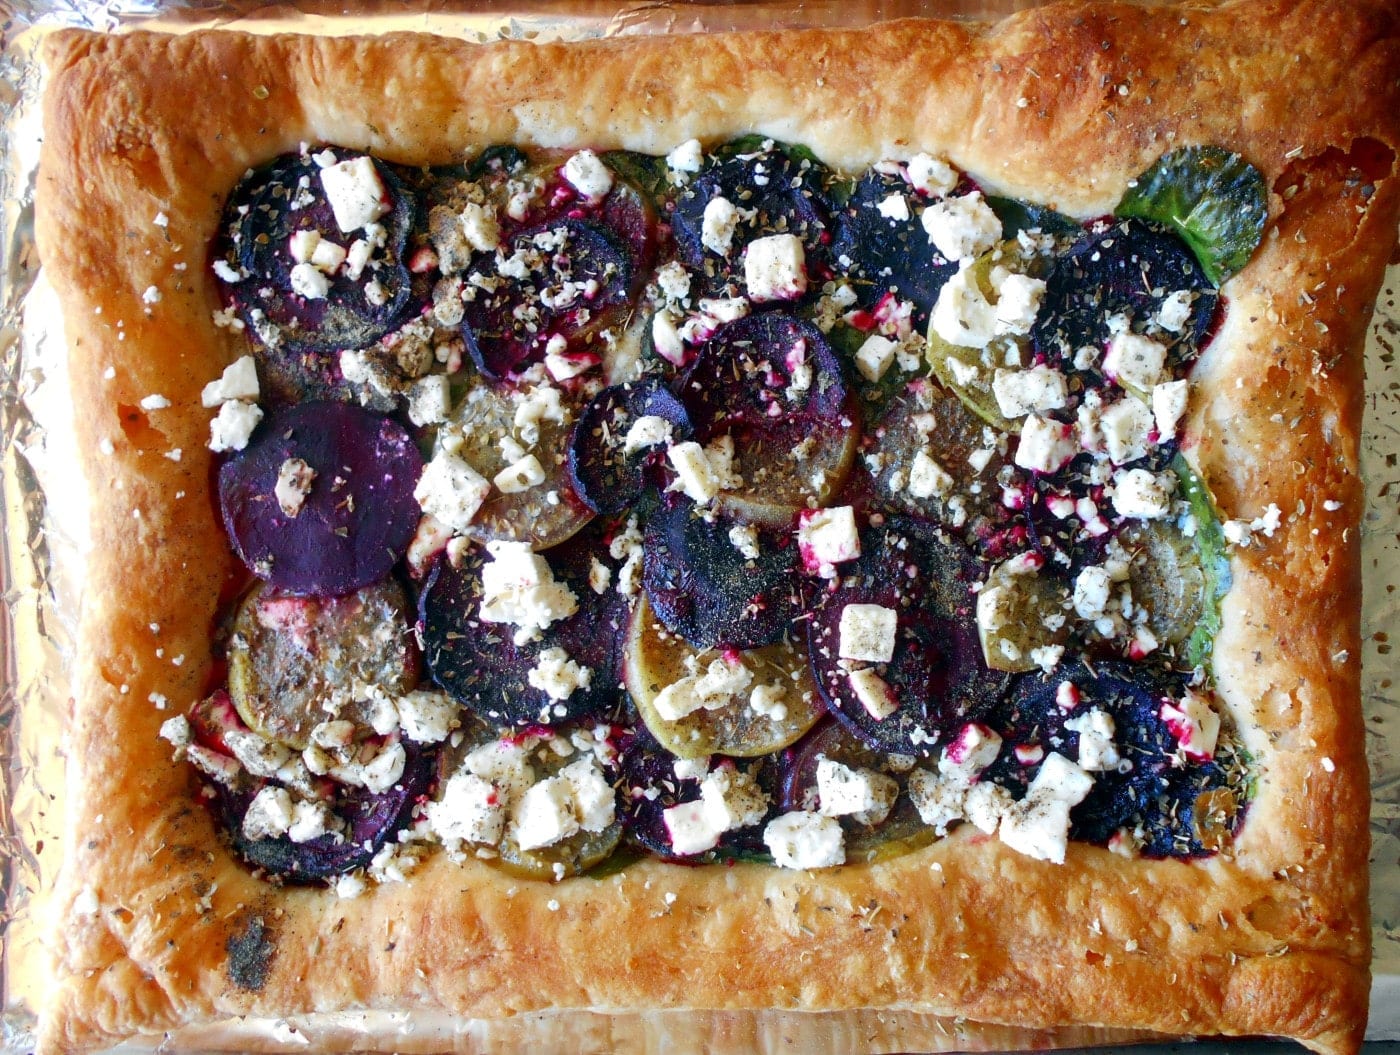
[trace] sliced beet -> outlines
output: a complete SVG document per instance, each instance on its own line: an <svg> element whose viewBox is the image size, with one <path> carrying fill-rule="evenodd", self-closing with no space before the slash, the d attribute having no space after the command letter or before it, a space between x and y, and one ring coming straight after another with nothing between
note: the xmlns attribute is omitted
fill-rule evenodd
<svg viewBox="0 0 1400 1055"><path fill-rule="evenodd" d="M716 159L678 195L670 222L680 260L697 275L694 293L719 294L732 284L739 293L743 284L743 251L749 242L761 237L781 233L797 235L803 242L808 276L820 276L829 270L828 234L830 206L825 186L827 170L807 157L791 156L776 146L764 150L760 145L750 152L727 154ZM752 218L739 222L728 253L722 256L705 246L703 241L704 213L710 201L722 197L741 210L752 211Z"/></svg>
<svg viewBox="0 0 1400 1055"><path fill-rule="evenodd" d="M835 215L830 255L836 271L848 277L862 307L873 308L885 294L891 292L916 306L912 322L917 330L924 331L943 284L958 270L958 263L945 260L935 249L921 223L925 200L900 177L871 170L859 181L850 197ZM896 216L887 216L879 210L882 205Z"/></svg>
<svg viewBox="0 0 1400 1055"><path fill-rule="evenodd" d="M275 410L263 421L250 444L219 470L219 496L225 527L241 560L257 575L287 593L324 596L342 595L384 578L406 551L422 514L413 492L422 470L422 455L404 428L394 421L349 404L310 402ZM285 463L303 461L315 475L296 514L285 511L275 492Z"/></svg>
<svg viewBox="0 0 1400 1055"><path fill-rule="evenodd" d="M968 550L948 536L910 518L888 518L879 526L868 526L861 532L861 556L816 606L809 629L809 650L818 687L835 715L868 745L884 753L930 755L966 721L976 718L996 703L1010 682L1007 674L985 667L977 632L972 588L980 576L980 565ZM898 704L895 712L877 719L858 698L849 678L848 667L872 665L844 663L840 657L840 621L846 605L877 605L897 612L896 644L891 662L872 664Z"/></svg>
<svg viewBox="0 0 1400 1055"><path fill-rule="evenodd" d="M568 465L572 487L585 504L596 513L614 514L634 504L643 492L647 466L662 460L668 443L679 443L690 438L693 431L686 409L660 378L654 376L604 389L582 411L569 440ZM669 441L628 452L624 448L631 427L642 417L657 417L671 424Z"/></svg>
<svg viewBox="0 0 1400 1055"><path fill-rule="evenodd" d="M1169 364L1177 368L1193 361L1210 330L1220 298L1186 244L1175 235L1145 221L1132 219L1094 228L1057 259L1046 282L1045 296L1031 332L1034 351L1052 364L1067 368L1080 347L1090 346L1102 352L1110 338L1109 317L1120 314L1129 314L1133 332L1144 333L1168 296L1181 290L1194 292L1190 316L1169 355Z"/></svg>
<svg viewBox="0 0 1400 1055"><path fill-rule="evenodd" d="M390 790L377 794L363 788L345 786L332 807L349 829L342 835L328 834L298 845L285 837L250 840L242 832L242 820L258 788L236 794L216 784L220 813L236 852L251 866L290 881L311 881L340 875L368 865L379 850L411 821L416 804L429 792L435 771L435 751L404 740L405 766L401 778Z"/></svg>
<svg viewBox="0 0 1400 1055"><path fill-rule="evenodd" d="M608 309L626 305L638 265L628 246L599 221L565 218L531 227L515 235L490 265L490 276L501 281L494 291L479 289L476 296L466 303L462 330L468 352L482 374L494 379L502 379L542 359L550 338L577 339Z"/></svg>
<svg viewBox="0 0 1400 1055"><path fill-rule="evenodd" d="M797 550L790 536L764 530L758 531L759 558L746 558L730 537L731 530L743 522L722 514L704 515L688 498L670 494L648 520L644 543L643 583L652 606L662 623L698 650L724 645L743 650L771 644L783 638L803 606L803 588L797 572Z"/></svg>
<svg viewBox="0 0 1400 1055"><path fill-rule="evenodd" d="M567 583L577 600L577 612L541 631L538 640L515 644L513 626L478 619L482 595L482 570L490 557L484 548L472 549L456 568L442 556L427 578L418 606L425 656L431 676L441 687L481 717L498 726L555 725L600 714L618 701L621 678L621 651L628 620L627 601L612 587L598 593L588 583L595 558L612 569L602 527L596 524L543 554L557 580ZM572 662L591 671L588 687L577 687L565 700L552 700L545 691L529 684L528 673L538 665L542 651L561 648Z"/></svg>
<svg viewBox="0 0 1400 1055"><path fill-rule="evenodd" d="M347 391L339 370L339 351L370 346L404 322L413 309L412 282L403 258L408 237L419 212L415 198L385 162L372 162L385 190L388 211L375 222L383 229L383 244L374 246L367 264L355 278L345 263L326 274L329 284L324 298L305 297L293 289L292 235L311 231L348 252L355 241L368 238L363 230L342 232L321 184L321 167L308 155L286 154L247 176L232 193L225 208L217 254L240 278L223 286L250 333L256 335L267 386L272 393L291 399L345 397ZM362 155L339 148L327 148L340 162Z"/></svg>
<svg viewBox="0 0 1400 1055"><path fill-rule="evenodd" d="M842 371L841 362L823 334L811 323L777 311L742 318L722 326L704 345L677 389L694 423L697 439L703 443L727 434L735 442L734 468L741 481L722 495L722 503L749 518L778 526L790 522L797 510L813 502L825 504L847 476L858 441L858 410Z"/></svg>

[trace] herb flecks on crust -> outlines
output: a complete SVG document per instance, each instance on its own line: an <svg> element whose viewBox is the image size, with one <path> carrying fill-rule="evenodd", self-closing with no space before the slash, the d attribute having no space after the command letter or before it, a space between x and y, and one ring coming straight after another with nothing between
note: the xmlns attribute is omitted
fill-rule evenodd
<svg viewBox="0 0 1400 1055"><path fill-rule="evenodd" d="M1246 264L1263 230L1264 184L1247 161L1210 146L1177 150L1134 181L1115 216L1082 224L1034 204L986 196L973 178L923 153L841 175L802 148L748 136L707 154L692 140L662 158L629 153L486 151L469 166L415 171L330 146L286 156L247 176L230 197L214 272L227 301L220 322L242 327L253 351L208 387L225 522L257 585L231 614L223 644L237 677L162 730L204 775L233 844L252 867L289 880L328 878L350 896L369 878L402 879L425 853L475 854L517 875L561 880L631 852L689 861L762 859L787 868L836 867L911 851L968 824L1033 857L1061 862L1071 838L1127 854L1190 858L1225 851L1245 814L1249 770L1211 691L1210 651L1228 581L1226 531L1181 451L1194 365L1228 307L1218 284ZM403 623L404 592L416 602L416 627Z"/></svg>

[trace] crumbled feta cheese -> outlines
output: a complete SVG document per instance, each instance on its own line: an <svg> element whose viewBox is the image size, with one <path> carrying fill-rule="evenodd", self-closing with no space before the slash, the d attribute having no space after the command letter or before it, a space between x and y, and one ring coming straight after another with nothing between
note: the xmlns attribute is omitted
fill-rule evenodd
<svg viewBox="0 0 1400 1055"><path fill-rule="evenodd" d="M177 715L163 722L159 730L159 736L171 743L178 750L189 746L193 741L193 730L186 716L182 715Z"/></svg>
<svg viewBox="0 0 1400 1055"><path fill-rule="evenodd" d="M293 808L293 819L286 833L290 841L297 844L302 844L339 830L340 824L326 803L309 801L296 801Z"/></svg>
<svg viewBox="0 0 1400 1055"><path fill-rule="evenodd" d="M894 359L899 342L877 334L871 334L865 340L855 354L855 361L857 369L864 378L873 383L878 382L883 376Z"/></svg>
<svg viewBox="0 0 1400 1055"><path fill-rule="evenodd" d="M288 239L288 252L294 263L310 263L314 252L322 237L320 232L313 228L295 230Z"/></svg>
<svg viewBox="0 0 1400 1055"><path fill-rule="evenodd" d="M459 456L441 448L426 465L414 490L414 496L425 514L433 517L458 534L466 531L490 492L491 484Z"/></svg>
<svg viewBox="0 0 1400 1055"><path fill-rule="evenodd" d="M568 656L564 648L552 647L541 651L534 667L526 674L529 685L545 693L550 700L559 701L567 699L580 688L588 689L591 685L593 671L590 667L580 665Z"/></svg>
<svg viewBox="0 0 1400 1055"><path fill-rule="evenodd" d="M1025 370L996 369L992 389L1002 415L1010 420L1032 414L1040 414L1065 407L1068 401L1068 388L1065 374L1050 367L1040 364Z"/></svg>
<svg viewBox="0 0 1400 1055"><path fill-rule="evenodd" d="M613 789L600 767L595 756L590 755L563 768L559 775L570 785L571 803L581 831L593 833L602 832L615 821L616 802Z"/></svg>
<svg viewBox="0 0 1400 1055"><path fill-rule="evenodd" d="M687 441L667 448L667 457L677 474L676 484L689 498L701 505L708 503L724 486L722 476L717 470L705 448L695 441Z"/></svg>
<svg viewBox="0 0 1400 1055"><path fill-rule="evenodd" d="M295 518L300 512L318 474L307 462L299 458L288 458L283 461L279 469L274 489L274 495L282 512L289 517Z"/></svg>
<svg viewBox="0 0 1400 1055"><path fill-rule="evenodd" d="M158 394L152 394L142 398L139 402L140 407L147 412L170 408L171 404L170 400L162 395Z"/></svg>
<svg viewBox="0 0 1400 1055"><path fill-rule="evenodd" d="M376 794L382 794L395 785L402 775L406 760L406 753L401 743L394 742L387 745L366 763L353 762L333 767L329 774L344 783L365 788Z"/></svg>
<svg viewBox="0 0 1400 1055"><path fill-rule="evenodd" d="M1116 769L1121 757L1114 742L1116 731L1114 719L1100 708L1096 707L1065 721L1065 729L1079 734L1078 766L1087 772L1100 772Z"/></svg>
<svg viewBox="0 0 1400 1055"><path fill-rule="evenodd" d="M500 792L492 783L466 771L458 771L448 779L439 798L426 804L425 813L429 827L443 843L459 841L488 845L498 844L504 831L506 816L505 803Z"/></svg>
<svg viewBox="0 0 1400 1055"><path fill-rule="evenodd" d="M818 759L817 780L819 811L822 816L833 817L854 815L856 820L866 825L877 825L887 817L899 792L898 784L893 778L870 769L849 767L838 761L823 756Z"/></svg>
<svg viewBox="0 0 1400 1055"><path fill-rule="evenodd" d="M644 415L635 419L628 430L624 442L624 454L630 455L640 450L659 445L671 443L673 425L668 419L655 415Z"/></svg>
<svg viewBox="0 0 1400 1055"><path fill-rule="evenodd" d="M981 723L969 722L962 727L955 738L944 748L938 764L939 772L947 778L971 784L979 774L996 760L1003 742L999 734Z"/></svg>
<svg viewBox="0 0 1400 1055"><path fill-rule="evenodd" d="M666 721L677 721L700 709L712 710L730 704L735 697L749 689L753 681L752 672L739 660L731 661L721 657L711 661L704 674L684 677L662 689L653 700L653 708Z"/></svg>
<svg viewBox="0 0 1400 1055"><path fill-rule="evenodd" d="M795 869L810 869L831 867L845 863L844 834L837 820L806 811L794 811L782 815L769 822L764 830L763 839L778 866Z"/></svg>
<svg viewBox="0 0 1400 1055"><path fill-rule="evenodd" d="M673 365L680 366L685 362L685 352L681 334L676 325L675 316L668 310L657 311L652 320L652 344L657 353Z"/></svg>
<svg viewBox="0 0 1400 1055"><path fill-rule="evenodd" d="M1028 789L1027 795L1043 798L1054 798L1067 802L1070 806L1079 805L1093 788L1094 779L1075 763L1057 752L1051 752L1046 756Z"/></svg>
<svg viewBox="0 0 1400 1055"><path fill-rule="evenodd" d="M728 199L718 196L708 202L703 212L701 240L703 247L723 257L727 257L731 251L733 239L740 219L739 210Z"/></svg>
<svg viewBox="0 0 1400 1055"><path fill-rule="evenodd" d="M1028 334L1036 319L1042 302L1046 284L1044 280L1034 278L997 267L992 270L992 284L997 296L995 308L996 330L997 334L1020 335Z"/></svg>
<svg viewBox="0 0 1400 1055"><path fill-rule="evenodd" d="M839 644L838 653L840 658L867 662L882 663L891 661L895 650L898 614L894 609L875 604L848 604L843 608L839 621Z"/></svg>
<svg viewBox="0 0 1400 1055"><path fill-rule="evenodd" d="M262 410L255 404L241 400L230 400L221 404L218 415L210 422L211 435L207 446L213 452L237 451L245 448L253 432L263 416Z"/></svg>
<svg viewBox="0 0 1400 1055"><path fill-rule="evenodd" d="M698 139L692 138L679 145L666 156L666 163L673 172L691 174L699 172L703 166L704 158L703 149Z"/></svg>
<svg viewBox="0 0 1400 1055"><path fill-rule="evenodd" d="M701 803L710 822L722 831L736 830L759 823L767 812L769 804L768 797L752 775L727 763L704 775L701 780Z"/></svg>
<svg viewBox="0 0 1400 1055"><path fill-rule="evenodd" d="M1156 318L1157 326L1174 333L1181 333L1190 317L1192 304L1195 294L1188 290L1180 290L1172 293L1164 298Z"/></svg>
<svg viewBox="0 0 1400 1055"><path fill-rule="evenodd" d="M406 738L416 743L440 743L459 726L460 705L445 693L431 690L415 690L393 700L400 726Z"/></svg>
<svg viewBox="0 0 1400 1055"><path fill-rule="evenodd" d="M412 423L421 427L446 421L451 408L450 382L445 374L431 374L414 382L408 393L408 415Z"/></svg>
<svg viewBox="0 0 1400 1055"><path fill-rule="evenodd" d="M964 782L921 768L913 771L909 776L907 785L909 797L924 824L928 825L938 836L946 835L951 824L964 818L968 791Z"/></svg>
<svg viewBox="0 0 1400 1055"><path fill-rule="evenodd" d="M538 458L534 454L530 454L502 470L493 477L493 484L504 494L519 493L539 485L546 479L546 473Z"/></svg>
<svg viewBox="0 0 1400 1055"><path fill-rule="evenodd" d="M691 278L689 272L679 262L672 260L657 270L655 278L658 288L668 303L682 304L688 300L690 293Z"/></svg>
<svg viewBox="0 0 1400 1055"><path fill-rule="evenodd" d="M784 701L787 695L787 685L780 678L770 683L755 685L749 694L749 708L756 714L776 722L784 721L788 714L788 707Z"/></svg>
<svg viewBox="0 0 1400 1055"><path fill-rule="evenodd" d="M544 780L531 786L516 803L512 816L516 840L521 850L533 850L552 845L577 833L581 829L574 809L571 783L561 775Z"/></svg>
<svg viewBox="0 0 1400 1055"><path fill-rule="evenodd" d="M513 418L513 425L525 443L533 445L539 441L541 424L546 421L562 425L569 421L569 413L561 398L561 390L547 385L539 385L529 390L516 405Z"/></svg>
<svg viewBox="0 0 1400 1055"><path fill-rule="evenodd" d="M760 555L757 530L753 524L736 524L728 531L728 538L731 544L748 560L756 560Z"/></svg>
<svg viewBox="0 0 1400 1055"><path fill-rule="evenodd" d="M317 244L311 255L309 262L318 270L325 274L330 275L334 274L346 260L347 252L345 248L327 239L321 239Z"/></svg>
<svg viewBox="0 0 1400 1055"><path fill-rule="evenodd" d="M888 195L877 204L877 210L879 214L887 219L898 222L907 222L911 217L907 199L902 193L895 192Z"/></svg>
<svg viewBox="0 0 1400 1055"><path fill-rule="evenodd" d="M898 710L899 704L891 688L873 668L862 668L848 672L848 679L853 692L866 711L877 721L882 721Z"/></svg>
<svg viewBox="0 0 1400 1055"><path fill-rule="evenodd" d="M468 203L463 208L458 221L463 235L470 247L477 252L494 252L500 247L500 231L498 219L493 208L486 204Z"/></svg>
<svg viewBox="0 0 1400 1055"><path fill-rule="evenodd" d="M1111 574L1104 566L1092 565L1082 569L1076 577L1073 590L1073 604L1076 614L1082 619L1093 621L1105 615L1113 585Z"/></svg>
<svg viewBox="0 0 1400 1055"><path fill-rule="evenodd" d="M987 299L977 281L974 270L969 265L963 267L945 282L939 293L932 315L931 322L934 332L946 342L957 347L982 348L997 334L997 324L995 308ZM948 365L953 366L958 361L950 357Z"/></svg>
<svg viewBox="0 0 1400 1055"><path fill-rule="evenodd" d="M1115 511L1122 517L1145 519L1157 519L1165 516L1171 511L1172 497L1175 487L1174 478L1167 474L1158 475L1142 468L1119 470L1114 476L1114 491L1112 500Z"/></svg>
<svg viewBox="0 0 1400 1055"><path fill-rule="evenodd" d="M290 795L284 788L268 785L259 790L245 812L242 824L242 833L249 841L281 837L287 833L295 818L293 802Z"/></svg>
<svg viewBox="0 0 1400 1055"><path fill-rule="evenodd" d="M1123 464L1146 456L1149 436L1153 429L1154 423L1151 411L1139 400L1130 397L1122 399L1103 410L1099 416L1099 427L1110 459L1116 464Z"/></svg>
<svg viewBox="0 0 1400 1055"><path fill-rule="evenodd" d="M583 197L591 201L599 201L611 191L614 181L612 172L593 150L581 150L568 158L563 168L564 179Z"/></svg>
<svg viewBox="0 0 1400 1055"><path fill-rule="evenodd" d="M338 226L342 232L349 233L360 229L384 216L389 210L386 190L373 160L367 156L357 156L322 168L319 173L322 185Z"/></svg>
<svg viewBox="0 0 1400 1055"><path fill-rule="evenodd" d="M1160 380L1165 365L1167 348L1159 342L1130 332L1124 332L1113 335L1103 360L1102 368L1105 375L1123 387L1145 392L1151 390Z"/></svg>
<svg viewBox="0 0 1400 1055"><path fill-rule="evenodd" d="M716 846L725 829L706 808L704 801L700 799L675 805L662 811L663 821L670 839L672 851L679 856L688 856L709 851Z"/></svg>
<svg viewBox="0 0 1400 1055"><path fill-rule="evenodd" d="M991 249L1001 237L1002 225L995 213L986 203L980 192L975 191L967 195L947 199L928 205L921 217L921 222L930 242L944 258L951 262L974 258Z"/></svg>
<svg viewBox="0 0 1400 1055"><path fill-rule="evenodd" d="M748 245L744 259L745 281L748 295L755 303L778 300L792 300L801 297L807 291L808 281L803 244L799 238L790 234L777 234L755 239Z"/></svg>
<svg viewBox="0 0 1400 1055"><path fill-rule="evenodd" d="M1060 754L1051 752L1044 760L1024 799L1009 808L1003 817L999 830L1000 840L1016 851L1037 859L1063 863L1067 848L1071 808L1083 800L1093 786L1093 779L1078 766Z"/></svg>
<svg viewBox="0 0 1400 1055"><path fill-rule="evenodd" d="M911 496L922 499L947 496L955 484L954 478L925 451L920 449L916 454L909 473L906 489Z"/></svg>
<svg viewBox="0 0 1400 1055"><path fill-rule="evenodd" d="M531 639L536 632L572 615L577 609L577 598L566 583L557 581L544 556L532 552L527 542L496 540L487 543L487 550L492 559L483 566L481 572L482 596L478 616L484 622L509 624L517 628L516 639L518 644Z"/></svg>
<svg viewBox="0 0 1400 1055"><path fill-rule="evenodd" d="M295 264L289 275L292 292L308 300L326 299L330 289L330 280L310 263Z"/></svg>
<svg viewBox="0 0 1400 1055"><path fill-rule="evenodd" d="M1188 690L1184 698L1175 702L1163 700L1158 715L1172 733L1184 754L1197 761L1209 761L1214 755L1220 729L1220 718L1212 708L1208 697Z"/></svg>
<svg viewBox="0 0 1400 1055"><path fill-rule="evenodd" d="M1054 473L1064 466L1078 452L1077 429L1072 425L1032 414L1024 423L1014 459L1016 465L1041 473Z"/></svg>
<svg viewBox="0 0 1400 1055"><path fill-rule="evenodd" d="M955 169L945 161L925 153L920 153L910 158L905 168L907 179L913 188L928 197L944 197L956 188L959 178Z"/></svg>
<svg viewBox="0 0 1400 1055"><path fill-rule="evenodd" d="M1156 384L1152 389L1151 402L1159 442L1165 442L1175 437L1178 425L1187 408L1189 396L1189 382L1185 379Z"/></svg>
<svg viewBox="0 0 1400 1055"><path fill-rule="evenodd" d="M839 506L822 509L808 509L800 511L798 519L797 540L804 571L827 578L835 577L835 565L858 558L861 554L859 534L856 526L853 506Z"/></svg>

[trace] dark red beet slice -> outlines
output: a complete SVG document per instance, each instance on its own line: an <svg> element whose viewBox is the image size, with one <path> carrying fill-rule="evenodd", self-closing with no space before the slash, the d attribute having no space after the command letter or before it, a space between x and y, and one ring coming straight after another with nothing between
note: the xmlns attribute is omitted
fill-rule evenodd
<svg viewBox="0 0 1400 1055"><path fill-rule="evenodd" d="M346 786L332 807L349 829L342 835L325 835L298 845L285 837L251 840L242 834L242 820L258 788L237 794L215 784L221 817L237 853L251 866L290 881L312 881L340 875L368 865L378 851L410 822L417 802L429 792L435 771L435 750L403 740L406 758L403 774L397 784L379 795L364 789Z"/></svg>
<svg viewBox="0 0 1400 1055"><path fill-rule="evenodd" d="M888 291L915 305L913 323L918 332L925 330L942 285L958 270L958 264L944 259L933 246L920 221L925 201L899 176L871 171L860 180L849 199L836 214L830 254L835 270L849 278L862 306L871 309ZM878 207L893 195L903 199L909 219L893 219L882 214Z"/></svg>
<svg viewBox="0 0 1400 1055"><path fill-rule="evenodd" d="M647 466L664 460L665 443L625 453L625 442L630 428L640 417L660 417L671 424L671 444L689 440L693 432L686 409L660 378L651 377L603 389L582 411L572 433L568 450L568 464L571 482L580 499L595 513L614 514L634 504L643 492Z"/></svg>
<svg viewBox="0 0 1400 1055"><path fill-rule="evenodd" d="M677 197L671 223L679 257L697 276L694 292L704 295L720 293L732 279L742 285L744 247L752 240L777 233L796 234L803 242L809 276L822 276L829 270L827 245L830 208L825 184L829 175L823 166L806 158L792 157L777 148L765 150L756 147L753 152L731 153L706 169ZM702 237L704 214L709 202L721 196L742 210L753 210L753 219L740 223L726 257L705 247Z"/></svg>
<svg viewBox="0 0 1400 1055"><path fill-rule="evenodd" d="M1074 761L1078 758L1079 734L1064 727L1065 721L1099 707L1113 717L1118 753L1132 764L1121 771L1098 772L1088 797L1072 811L1072 838L1106 844L1120 828L1143 828L1142 852L1149 857L1198 857L1214 852L1242 817L1244 798L1241 770L1231 755L1219 753L1212 761L1178 764L1176 739L1159 715L1164 699L1178 700L1186 689L1183 675L1155 666L1118 663L1066 664L1051 674L1024 675L1006 701L986 720L1005 740L999 757L983 776L1009 788L1018 799L1039 768L1034 754L1017 757L1016 747L1055 751ZM1230 801L1228 826L1198 814ZM1068 711L1059 704L1062 684L1072 683L1078 701Z"/></svg>
<svg viewBox="0 0 1400 1055"><path fill-rule="evenodd" d="M833 713L867 744L881 753L932 755L965 722L981 715L1001 697L1010 681L1007 674L986 668L978 638L971 587L980 577L980 565L959 543L917 521L890 517L882 526L865 528L861 534L862 555L854 565L843 566L839 586L822 596L809 626L809 652L816 682ZM899 613L893 660L874 666L900 705L894 712L878 720L857 697L839 655L841 615L850 604L879 605Z"/></svg>
<svg viewBox="0 0 1400 1055"><path fill-rule="evenodd" d="M600 714L618 701L621 678L621 651L628 620L627 602L611 585L600 595L588 583L594 557L610 566L603 528L596 521L573 538L543 553L557 579L567 583L579 602L575 614L542 630L539 640L516 645L512 625L480 621L481 572L489 557L484 548L472 549L455 569L446 558L439 558L425 584L418 606L425 657L434 680L467 707L494 725L555 725ZM592 671L589 686L576 688L565 700L556 701L528 682L528 674L536 666L542 651L561 647L573 662Z"/></svg>
<svg viewBox="0 0 1400 1055"><path fill-rule="evenodd" d="M699 650L723 645L741 649L755 648L780 641L803 606L803 585L797 574L797 549L790 537L759 529L758 538L759 558L747 559L730 539L730 530L743 522L721 514L706 516L686 497L670 494L648 521L644 541L643 584L660 622Z"/></svg>
<svg viewBox="0 0 1400 1055"><path fill-rule="evenodd" d="M422 455L404 428L396 422L349 404L312 402L275 410L263 421L249 446L225 463L219 471L219 496L225 527L241 560L258 576L288 593L328 596L344 594L384 578L406 551L422 514L413 493L422 469ZM294 458L303 461L316 473L299 512L290 516L274 494L283 464Z"/></svg>
<svg viewBox="0 0 1400 1055"><path fill-rule="evenodd" d="M480 371L492 379L504 378L543 358L545 347L552 336L574 339L607 309L626 304L638 264L627 245L601 222L567 218L538 225L516 234L500 252L501 258L520 261L521 272L498 276L502 282L494 292L479 289L477 297L467 303L462 331L468 351Z"/></svg>
<svg viewBox="0 0 1400 1055"><path fill-rule="evenodd" d="M228 265L245 273L245 278L223 285L250 333L256 335L268 390L287 399L319 399L345 396L347 391L339 370L339 351L370 346L405 321L413 309L411 280L403 258L406 242L417 216L417 200L384 162L373 162L388 195L390 210L377 221L385 230L385 245L376 249L360 276L352 279L343 265L330 278L326 297L312 300L293 291L290 241L294 232L314 231L347 251L364 232L341 232L321 185L320 167L307 156L287 153L245 178L233 192L225 208L218 253ZM329 147L340 161L359 156L352 151ZM372 300L370 282L378 283Z"/></svg>
<svg viewBox="0 0 1400 1055"><path fill-rule="evenodd" d="M1057 366L1071 363L1080 347L1091 346L1102 351L1111 336L1107 320L1112 314L1129 313L1134 332L1143 332L1168 295L1185 289L1195 293L1190 316L1169 357L1169 363L1178 369L1193 361L1210 331L1220 297L1183 240L1145 221L1130 219L1090 232L1057 259L1048 278L1041 310L1031 332L1035 352Z"/></svg>
<svg viewBox="0 0 1400 1055"><path fill-rule="evenodd" d="M620 746L622 815L629 840L655 856L675 862L700 864L766 851L761 838L764 822L724 833L715 849L702 854L687 856L676 856L664 817L664 810L684 802L692 802L700 798L700 780L692 778L677 778L674 767L677 760L658 743L646 727L639 722L634 732L627 734ZM755 777L760 786L771 793L775 780L775 765L772 756L757 760L745 759L736 762L747 770L759 767ZM725 762L719 755L711 758L712 768Z"/></svg>

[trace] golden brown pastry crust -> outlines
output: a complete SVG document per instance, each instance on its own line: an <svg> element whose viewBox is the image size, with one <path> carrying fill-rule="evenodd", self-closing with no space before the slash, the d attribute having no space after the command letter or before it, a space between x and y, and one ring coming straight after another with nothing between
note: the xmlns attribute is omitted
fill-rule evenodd
<svg viewBox="0 0 1400 1055"><path fill-rule="evenodd" d="M41 1022L41 1051L70 1051L222 1017L375 1008L493 1017L543 1009L903 1009L1040 1028L1085 1024L1162 1032L1291 1035L1318 1051L1353 1051L1362 1037L1368 991L1367 787L1358 692L1361 342L1400 205L1400 16L1391 0L1265 0L1183 10L1073 4L1024 13L994 27L904 21L862 30L480 46L428 37L341 38L55 34L45 51L51 74L37 213L43 260L63 300L94 532L69 741L69 838L56 927L56 980ZM245 170L305 141L338 143L406 163L443 163L488 142L667 150L693 135L709 144L751 130L807 144L832 165L853 167L922 150L945 156L990 188L1084 216L1110 211L1130 179L1172 146L1207 142L1243 152L1273 188L1263 247L1229 285L1226 323L1197 369L1188 443L1227 517L1254 518L1272 501L1286 514L1278 534L1238 552L1214 660L1221 694L1258 764L1258 791L1232 855L1196 862L1131 860L1075 843L1063 867L1028 859L966 827L925 850L881 864L806 874L756 866L682 868L648 860L609 877L534 884L436 855L411 879L345 902L324 889L277 889L253 877L221 846L186 765L173 763L157 727L207 688L212 623L233 563L209 496L208 418L199 389L245 348L210 319L218 303L206 256L224 197ZM170 409L141 410L148 394L167 396Z"/></svg>

